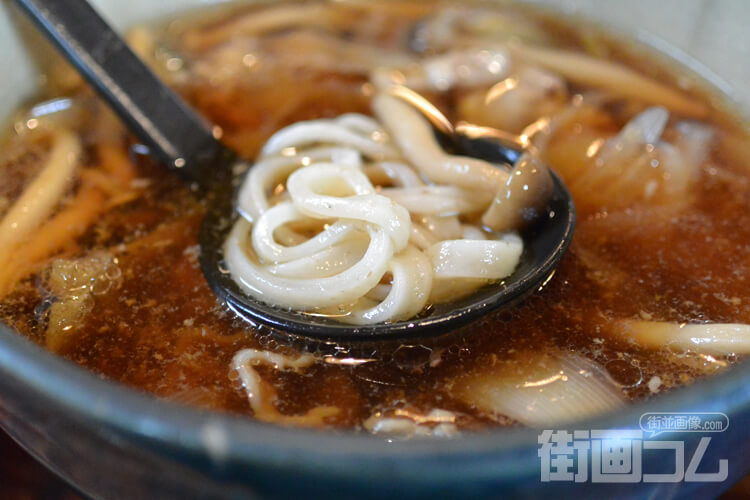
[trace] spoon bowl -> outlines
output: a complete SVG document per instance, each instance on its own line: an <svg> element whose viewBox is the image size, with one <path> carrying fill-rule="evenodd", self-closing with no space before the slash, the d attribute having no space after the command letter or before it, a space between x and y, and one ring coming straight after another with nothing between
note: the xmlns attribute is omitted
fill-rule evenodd
<svg viewBox="0 0 750 500"><path fill-rule="evenodd" d="M217 130L191 110L189 106L150 71L85 0L15 0L147 147L155 159L174 169L207 199L207 211L199 232L200 264L209 285L226 306L250 324L269 326L289 336L328 342L353 342L379 340L396 340L437 335L467 323L495 309L512 306L543 286L552 276L572 237L575 223L575 210L571 196L560 179L551 172L554 189L543 216L522 232L525 249L516 271L500 283L486 286L469 296L449 303L436 305L411 320L360 326L345 325L333 318L272 306L245 294L230 276L223 263L223 247L230 228L238 215L234 202L237 188L250 164L219 142ZM407 89L401 88L395 92L430 120L440 138L458 152L501 165L513 164L529 146L523 139L495 130L464 125L458 130L422 97Z"/></svg>
<svg viewBox="0 0 750 500"><path fill-rule="evenodd" d="M201 248L200 265L211 287L232 311L250 323L269 326L290 336L327 342L366 342L376 340L393 340L419 338L438 335L466 324L496 309L513 306L544 286L552 277L571 240L575 224L575 211L571 196L558 176L551 172L554 185L554 193L548 204L547 215L521 233L524 243L524 252L514 273L499 283L485 286L467 297L447 303L432 306L421 315L410 320L359 326L343 324L334 318L277 307L259 301L243 292L228 273L223 264L223 242L232 225L232 204L229 198L217 198L221 203L213 204L202 225L200 235Z"/></svg>

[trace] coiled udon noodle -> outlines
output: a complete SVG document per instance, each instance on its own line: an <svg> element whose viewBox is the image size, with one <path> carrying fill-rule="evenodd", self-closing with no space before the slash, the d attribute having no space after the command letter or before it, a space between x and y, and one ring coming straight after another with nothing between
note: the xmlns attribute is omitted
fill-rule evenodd
<svg viewBox="0 0 750 500"><path fill-rule="evenodd" d="M421 312L428 303L447 300L474 290L492 280L500 280L514 272L524 248L521 238L513 231L498 233L465 221L477 221L495 203L510 177L507 171L477 159L448 155L438 145L428 123L407 105L385 94L376 96L373 107L379 120L357 114L296 123L281 130L269 139L240 189L238 203L242 216L235 224L225 244L225 261L232 276L246 293L276 306L334 316L346 323L364 324L407 319Z"/></svg>

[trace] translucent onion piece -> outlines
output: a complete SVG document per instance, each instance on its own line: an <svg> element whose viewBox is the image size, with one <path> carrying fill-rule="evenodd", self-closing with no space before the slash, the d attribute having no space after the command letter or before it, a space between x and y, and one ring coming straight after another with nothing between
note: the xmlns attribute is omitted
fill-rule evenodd
<svg viewBox="0 0 750 500"><path fill-rule="evenodd" d="M479 49L471 48L463 50L454 50L420 60L407 65L381 66L371 72L370 79L376 87L383 89L394 84L404 85L410 88L418 90L445 91L455 88L468 88L491 85L505 78L510 70L510 59L506 50L501 47Z"/></svg>
<svg viewBox="0 0 750 500"><path fill-rule="evenodd" d="M702 354L721 355L750 353L750 325L742 324L692 324L637 320L619 320L613 326L613 331L618 334L639 344L655 349L662 349L672 346Z"/></svg>
<svg viewBox="0 0 750 500"><path fill-rule="evenodd" d="M702 160L706 158L708 154L708 150L715 135L713 129L706 125L698 122L685 120L676 124L675 128L679 134L679 137L675 144L684 154L688 158L698 158Z"/></svg>
<svg viewBox="0 0 750 500"><path fill-rule="evenodd" d="M459 45L468 44L472 46L486 46L494 42L512 39L526 42L545 43L549 41L549 35L542 28L532 21L515 13L485 9L454 7L447 7L440 9L435 9L434 13L417 25L414 35L412 45L419 50L423 51L432 50L443 50Z"/></svg>
<svg viewBox="0 0 750 500"><path fill-rule="evenodd" d="M709 130L688 125L677 127L678 138L674 144L661 139L669 116L665 108L656 107L645 110L635 117L615 136L602 143L592 144L590 156L594 162L588 162L588 167L576 173L576 178L569 181L569 186L582 209L606 207L611 209L630 205L637 201L676 208L683 206L689 199L689 188L699 179L700 167L705 160L712 135Z"/></svg>
<svg viewBox="0 0 750 500"><path fill-rule="evenodd" d="M487 50L472 50L460 52L451 52L423 60L422 65L423 77L425 81L421 86L418 81L413 82L416 88L425 87L430 89L443 91L460 86L465 87L472 87L494 83L503 78L509 70L510 62L507 52L500 49L491 49ZM407 84L410 83L407 75Z"/></svg>
<svg viewBox="0 0 750 500"><path fill-rule="evenodd" d="M523 244L521 238L515 234L508 234L499 240L451 240L438 243L428 249L427 253L433 264L436 278L464 278L501 279L510 275L516 268L523 250Z"/></svg>
<svg viewBox="0 0 750 500"><path fill-rule="evenodd" d="M511 359L500 361L494 366L482 366L480 370L457 381L454 387L454 393L460 399L490 414L507 416L528 426L540 427L568 422L611 411L624 406L625 402L620 389L602 367L584 357L571 353L548 354L532 351L519 353Z"/></svg>
<svg viewBox="0 0 750 500"><path fill-rule="evenodd" d="M681 121L674 126L678 136L674 143L675 150L679 152L681 162L674 161L666 165L670 170L670 174L675 182L670 183L666 186L673 189L675 197L680 195L680 189L684 192L692 183L698 180L700 173L700 168L706 161L709 156L709 152L716 135L714 129L707 125L691 121Z"/></svg>
<svg viewBox="0 0 750 500"><path fill-rule="evenodd" d="M620 188L627 184L623 177L632 179L634 170L641 175L645 174L629 166L637 157L648 155L647 146L655 144L660 138L669 116L665 108L655 107L646 110L632 119L623 128L620 133L606 141L595 154L596 167L581 180L591 185L601 182L618 182Z"/></svg>
<svg viewBox="0 0 750 500"><path fill-rule="evenodd" d="M564 80L555 74L535 67L523 66L506 79L492 86L489 90L481 89L472 92L459 100L458 109L460 118L474 124L492 127L516 134L522 133L525 127L541 118L556 115L564 109L568 100L567 88Z"/></svg>
<svg viewBox="0 0 750 500"><path fill-rule="evenodd" d="M122 274L113 255L105 252L95 252L87 256L75 259L55 259L43 274L43 285L55 298L48 312L48 322L44 335L46 347L54 352L60 352L76 340L78 330L86 317L94 308L94 296L106 293Z"/></svg>
<svg viewBox="0 0 750 500"><path fill-rule="evenodd" d="M669 116L668 111L662 107L658 106L649 108L631 120L626 126L621 133L622 137L636 136L639 138L630 140L625 139L626 142L651 144L657 141L661 136L667 123Z"/></svg>

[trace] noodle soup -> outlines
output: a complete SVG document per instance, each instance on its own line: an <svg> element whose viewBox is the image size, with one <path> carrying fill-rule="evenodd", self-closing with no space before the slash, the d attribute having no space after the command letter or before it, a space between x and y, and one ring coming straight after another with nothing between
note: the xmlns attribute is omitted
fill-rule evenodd
<svg viewBox="0 0 750 500"><path fill-rule="evenodd" d="M155 165L105 106L62 64L51 69L48 85L35 106L18 111L0 152L0 314L5 322L44 347L100 375L165 399L285 425L351 429L385 435L451 437L467 431L500 426L550 424L614 410L633 400L652 397L730 367L750 349L748 204L750 140L735 119L719 110L685 71L654 64L658 56L609 39L594 28L554 21L534 11L478 4L350 1L330 3L278 3L214 9L164 24L135 28L128 33L129 43L158 73L216 125L224 141L248 158L257 158L273 135L300 122L357 115L360 123L372 124L373 105L382 88L395 81L423 93L454 121L462 120L528 136L544 161L564 178L575 199L580 219L573 243L554 276L543 289L516 308L492 314L445 337L401 344L329 346L286 344L284 333L249 327L216 301L198 266L197 234L205 204L174 175ZM479 209L461 210L480 198L481 186L438 190L448 183L409 165L408 177L426 187L439 208L425 213L410 209L408 242L479 239L467 226L490 235ZM378 196L392 196L396 176L365 154L358 168ZM280 245L290 248L326 228L285 226L271 232ZM262 191L270 207L286 201L288 179L281 176ZM442 288L441 302L469 293L479 284L467 280ZM377 119L377 131L403 140L388 111ZM387 277L364 291L376 298L376 286L396 286ZM314 147L341 147L332 139L318 139ZM346 157L327 157L328 163L346 163Z"/></svg>

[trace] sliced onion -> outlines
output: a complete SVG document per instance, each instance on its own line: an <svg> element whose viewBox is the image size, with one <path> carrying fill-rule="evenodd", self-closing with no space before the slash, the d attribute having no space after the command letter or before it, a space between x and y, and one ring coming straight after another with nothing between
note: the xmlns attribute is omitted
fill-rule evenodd
<svg viewBox="0 0 750 500"><path fill-rule="evenodd" d="M625 402L622 392L602 367L587 358L571 353L548 354L534 351L525 351L516 354L513 358L499 362L494 366L483 366L475 373L460 379L455 386L454 393L460 399L490 414L507 416L533 428L564 423L607 412L624 406Z"/></svg>

